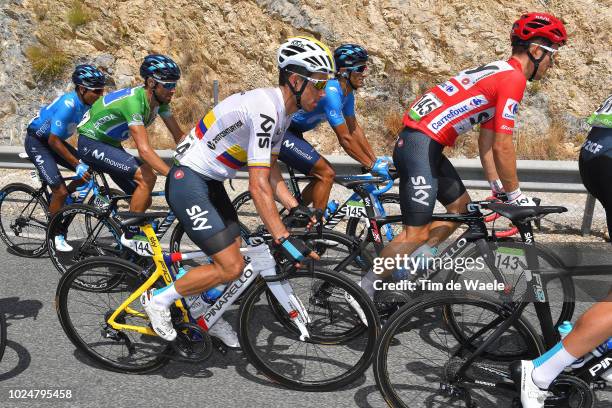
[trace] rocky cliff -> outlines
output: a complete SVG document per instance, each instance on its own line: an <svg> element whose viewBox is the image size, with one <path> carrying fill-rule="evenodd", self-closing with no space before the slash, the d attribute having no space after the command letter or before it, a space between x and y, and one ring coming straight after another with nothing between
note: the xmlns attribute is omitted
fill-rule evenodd
<svg viewBox="0 0 612 408"><path fill-rule="evenodd" d="M403 110L414 97L428 87L464 69L509 56L509 31L511 23L525 10L548 11L562 18L567 25L571 43L558 54L557 64L545 81L530 84L519 114L517 144L523 157L558 158L572 157L586 130L584 119L612 90L612 7L610 1L570 0L483 1L473 0L357 0L240 0L228 1L176 0L169 2L146 0L69 1L59 0L0 0L0 38L2 42L0 78L0 137L3 144L21 144L28 121L34 116L41 104L70 89L69 74L76 63L90 62L108 71L116 88L139 83L138 68L142 57L151 52L167 53L179 62L184 73L174 102L174 110L186 130L212 106L212 82L219 80L221 98L237 91L276 84L275 52L279 43L288 36L298 34L315 35L333 47L343 42L355 42L365 45L372 56L367 85L357 96L358 118L379 152L388 153ZM322 126L308 137L325 152L340 152L328 126ZM44 62L58 61L56 80L32 66L32 46L45 55ZM461 139L453 154L471 156L477 151L472 135ZM152 131L159 147L171 147L170 138L158 124Z"/></svg>

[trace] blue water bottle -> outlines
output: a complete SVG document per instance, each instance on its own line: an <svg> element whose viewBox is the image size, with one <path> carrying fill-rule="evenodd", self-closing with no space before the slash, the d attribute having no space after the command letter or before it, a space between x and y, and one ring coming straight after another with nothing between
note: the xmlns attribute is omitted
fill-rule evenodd
<svg viewBox="0 0 612 408"><path fill-rule="evenodd" d="M204 293L203 292L202 297L206 303L211 304L213 304L223 293L227 285L222 283L222 284L210 289Z"/></svg>
<svg viewBox="0 0 612 408"><path fill-rule="evenodd" d="M327 219L331 217L337 210L339 206L340 203L336 200L330 200L325 211L325 218Z"/></svg>

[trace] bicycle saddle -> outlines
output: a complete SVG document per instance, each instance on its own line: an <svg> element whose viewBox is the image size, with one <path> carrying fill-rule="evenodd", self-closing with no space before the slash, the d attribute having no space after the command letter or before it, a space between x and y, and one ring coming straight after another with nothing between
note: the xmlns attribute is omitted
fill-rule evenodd
<svg viewBox="0 0 612 408"><path fill-rule="evenodd" d="M517 206L500 203L487 203L487 208L516 223L528 218L554 213L559 213L568 212L567 208L560 206Z"/></svg>
<svg viewBox="0 0 612 408"><path fill-rule="evenodd" d="M144 213L134 212L118 212L114 215L121 219L121 226L141 225L149 223L153 220L159 218L163 218L167 216L167 212L148 212Z"/></svg>
<svg viewBox="0 0 612 408"><path fill-rule="evenodd" d="M383 183L387 181L387 180L381 177L369 177L365 178L358 176L336 176L334 179L335 183L339 184L349 189L352 189L357 186L362 185L379 183Z"/></svg>

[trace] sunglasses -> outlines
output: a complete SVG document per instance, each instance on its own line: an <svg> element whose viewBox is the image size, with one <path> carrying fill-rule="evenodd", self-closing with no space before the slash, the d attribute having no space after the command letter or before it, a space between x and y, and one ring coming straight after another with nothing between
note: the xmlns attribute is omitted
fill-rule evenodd
<svg viewBox="0 0 612 408"><path fill-rule="evenodd" d="M545 46L541 44L535 43L530 43L530 44L543 49L544 50L550 53L551 61L555 55L559 50L551 47Z"/></svg>
<svg viewBox="0 0 612 408"><path fill-rule="evenodd" d="M177 82L166 82L157 80L156 82L160 84L162 84L163 88L169 90L175 89L177 85Z"/></svg>
<svg viewBox="0 0 612 408"><path fill-rule="evenodd" d="M104 88L86 88L88 91L93 93L97 95L102 95L104 92Z"/></svg>
<svg viewBox="0 0 612 408"><path fill-rule="evenodd" d="M348 71L362 73L367 69L367 65L363 64L358 66L347 68Z"/></svg>
<svg viewBox="0 0 612 408"><path fill-rule="evenodd" d="M294 74L295 74L311 83L315 89L319 90L323 90L325 87L328 81L328 79L316 79L296 73L292 71L287 71Z"/></svg>

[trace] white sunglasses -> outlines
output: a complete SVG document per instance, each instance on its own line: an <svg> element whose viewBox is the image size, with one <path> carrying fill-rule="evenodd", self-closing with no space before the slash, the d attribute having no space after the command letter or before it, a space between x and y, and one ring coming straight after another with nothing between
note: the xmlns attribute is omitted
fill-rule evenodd
<svg viewBox="0 0 612 408"><path fill-rule="evenodd" d="M551 47L545 46L541 44L535 43L530 43L530 44L541 48L546 51L548 51L551 55L551 60L554 56L559 50Z"/></svg>
<svg viewBox="0 0 612 408"><path fill-rule="evenodd" d="M304 79L312 83L315 88L315 89L320 90L324 89L328 81L328 79L317 79L313 78L288 70L286 71L295 74Z"/></svg>

